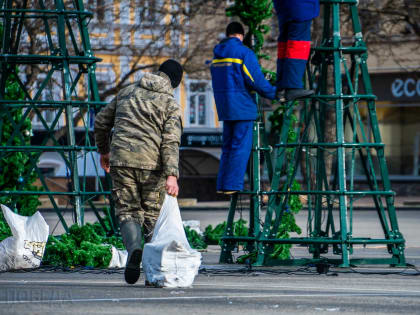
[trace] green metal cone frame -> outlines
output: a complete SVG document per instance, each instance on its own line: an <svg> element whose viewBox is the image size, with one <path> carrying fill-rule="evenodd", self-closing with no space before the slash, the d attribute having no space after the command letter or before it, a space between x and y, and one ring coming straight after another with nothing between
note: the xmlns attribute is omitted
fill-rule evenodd
<svg viewBox="0 0 420 315"><path fill-rule="evenodd" d="M222 239L221 263L233 263L232 252L241 241L247 244L246 249L257 249L257 265L304 265L322 262L327 262L343 267L364 264L388 264L392 266L405 266L404 246L405 241L399 229L394 204L394 193L391 189L382 141L379 130L373 93L367 66L367 49L363 40L356 0L323 0L323 38L319 47L313 48L312 66L308 65L307 86L316 90L316 95L298 105L286 104L280 138L274 157L270 157L262 120L255 122L253 152L251 158L250 190L232 196L225 234ZM275 239L290 197L297 194L307 199L308 214L307 237ZM353 218L354 202L365 195L373 199L384 237L380 239L353 236ZM233 224L238 198L242 194L250 195L250 232L248 237L234 237ZM274 244L297 244L307 246L313 257L306 259L275 260L271 258ZM354 244L367 245L384 245L391 257L377 258L351 258ZM345 47L341 40L340 15L344 6L348 6L355 38L351 47ZM329 142L325 139L326 129L325 117L328 110L335 113L335 142ZM291 115L299 108L298 138L295 143L287 143ZM260 175L260 152L264 153L271 189L267 191L261 190ZM291 188L299 167L303 162L306 166L305 181L306 190L297 191ZM369 186L367 190L357 190L354 182L357 169L365 175ZM260 220L262 206L261 198L264 194L269 196L268 206L262 226ZM323 257L331 248L339 258ZM294 163L292 174L286 171L286 163ZM368 114L363 115L361 108Z"/></svg>
<svg viewBox="0 0 420 315"><path fill-rule="evenodd" d="M19 197L26 194L47 195L53 206L65 230L69 230L62 213L65 209L58 205L53 196L67 196L74 212L74 222L80 225L84 225L84 208L91 207L105 229L105 224L93 200L101 195L110 198L110 191L105 190L99 178L99 169L95 170L99 187L98 191L88 191L87 186L86 168L89 160L94 161L93 151L97 149L91 142L89 134L89 122L94 114L106 104L100 101L95 73L95 65L100 59L95 57L91 48L87 25L92 13L85 10L82 0L45 2L44 0L30 1L24 0L19 7L12 0L0 0L0 22L4 28L0 57L1 76L0 81L0 105L2 116L1 124L11 123L13 127L13 131L5 146L0 147L0 160L8 155L22 152L28 156L30 165L26 174L21 174L24 181L35 170L43 187L43 191L0 191L0 195L12 195L12 209ZM38 166L40 155L46 152L57 152L65 163L67 169L70 189L66 192L50 191L47 184L47 179ZM40 145L26 145L20 130L25 120L35 116L42 125L46 134ZM28 90L15 69L25 70L28 65L37 65L46 72L39 79L39 85ZM38 54L24 54L30 30L25 28L32 23L39 23L40 29L36 30L36 36L42 35L45 39L45 47L38 47ZM9 76L14 76L25 93L25 99L20 101L6 100L6 81ZM15 123L8 111L13 109L22 109L22 120ZM116 231L115 219L112 200L110 199L111 227L112 232ZM45 110L53 110L54 118L47 122L42 114ZM83 130L84 140L76 139L75 127ZM63 136L57 137L57 129L64 129ZM82 161L83 168L78 170L78 161ZM58 91L59 96L50 96ZM59 124L64 120L65 127ZM67 143L63 145L64 136ZM81 122L76 126L76 120Z"/></svg>

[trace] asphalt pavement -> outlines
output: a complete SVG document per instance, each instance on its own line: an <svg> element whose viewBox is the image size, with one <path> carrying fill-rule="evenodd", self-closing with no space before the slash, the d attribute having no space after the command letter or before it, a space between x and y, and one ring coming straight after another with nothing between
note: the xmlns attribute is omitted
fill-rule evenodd
<svg viewBox="0 0 420 315"><path fill-rule="evenodd" d="M130 286L124 283L121 272L108 274L103 272L51 272L9 273L0 274L0 314L242 314L420 314L420 286L419 275L415 276L412 270L375 269L363 268L352 270L332 270L326 275L320 275L310 268L306 269L286 268L261 268L251 271L245 271L243 266L215 266L205 265L206 270L199 274L191 288L166 289L145 288L143 275L137 285Z"/></svg>
<svg viewBox="0 0 420 315"><path fill-rule="evenodd" d="M9 272L0 274L0 314L242 314L332 314L420 314L420 271L412 268L389 268L389 266L366 266L358 268L331 268L327 274L318 274L314 267L274 267L248 268L242 265L218 265L220 250L218 246L211 246L203 253L203 264L200 272L191 288L165 289L145 288L143 273L137 285L127 285L123 279L122 270L113 271L77 270L70 272L59 270L42 270L34 272ZM406 261L420 269L420 211L398 209L398 216L400 228L406 240ZM361 210L354 213L354 233L362 237L381 237L376 211ZM227 210L223 209L209 211L184 209L181 214L184 220L199 220L202 228L210 224L214 225L226 220ZM355 257L388 257L385 246L377 245L367 247L355 246ZM307 248L296 246L291 250L295 258L308 257ZM56 215L49 210L43 213L52 230L57 222ZM297 223L306 234L306 210L296 216ZM86 221L94 220L92 213L86 212ZM243 211L242 216L247 220L247 211ZM61 231L57 224L55 235ZM66 215L71 221L71 213Z"/></svg>

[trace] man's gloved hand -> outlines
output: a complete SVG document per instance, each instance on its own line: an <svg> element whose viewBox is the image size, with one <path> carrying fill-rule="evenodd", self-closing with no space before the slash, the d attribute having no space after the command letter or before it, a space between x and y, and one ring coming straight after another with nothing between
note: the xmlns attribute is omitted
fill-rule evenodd
<svg viewBox="0 0 420 315"><path fill-rule="evenodd" d="M285 102L286 100L285 93L285 89L277 89L276 96L276 100L278 100L280 102Z"/></svg>
<svg viewBox="0 0 420 315"><path fill-rule="evenodd" d="M102 168L103 168L106 173L109 173L110 171L110 153L106 153L108 154L101 154L100 157L100 164Z"/></svg>
<svg viewBox="0 0 420 315"><path fill-rule="evenodd" d="M166 190L168 194L174 197L177 197L179 190L179 188L177 182L177 177L175 176L169 176L167 177L166 186Z"/></svg>

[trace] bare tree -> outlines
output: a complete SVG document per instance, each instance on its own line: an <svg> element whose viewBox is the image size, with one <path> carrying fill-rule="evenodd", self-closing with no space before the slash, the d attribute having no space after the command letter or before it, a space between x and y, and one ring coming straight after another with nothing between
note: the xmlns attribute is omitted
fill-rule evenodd
<svg viewBox="0 0 420 315"><path fill-rule="evenodd" d="M420 0L360 0L358 9L363 31L364 37L369 50L369 54L384 61L389 60L396 64L402 69L409 71L416 71L420 70L418 52L420 45ZM343 29L349 29L351 21L347 18L342 21Z"/></svg>
<svg viewBox="0 0 420 315"><path fill-rule="evenodd" d="M177 59L182 63L187 74L194 76L206 76L207 68L205 61L211 57L212 50L225 26L221 21L226 20L224 12L226 1L222 0L207 1L203 0L192 0L188 1L178 0L155 1L147 0L131 0L129 1L112 1L102 7L91 7L96 16L95 25L90 26L90 31L94 32L98 29L102 32L115 32L120 34L120 38L116 40L116 44L110 45L108 41L96 41L94 46L95 52L103 54L109 53L121 56L129 56L131 60L123 75L107 86L111 86L100 93L102 98L115 94L122 88L130 83L129 79L139 71L146 70L156 70L163 57ZM113 14L111 24L106 24L106 16L102 12L114 11L117 5L119 14ZM129 12L130 17L123 17L122 11ZM144 63L144 57L148 57L147 63ZM133 42L132 37L136 37Z"/></svg>
<svg viewBox="0 0 420 315"><path fill-rule="evenodd" d="M120 66L118 75L98 75L100 98L106 100L116 94L119 90L132 83L134 78L138 77L138 72L155 70L165 57L177 59L182 63L187 74L193 77L208 77L206 60L211 59L212 49L219 39L219 34L224 31L226 18L224 12L226 0L207 1L203 0L125 0L86 0L84 9L93 13L87 22L93 54L100 56L109 56L126 60L125 64ZM60 55L58 39L58 25L57 18L12 19L11 45L15 54L28 55ZM22 81L30 94L36 95L43 79L52 68L49 64L40 63L22 66L20 70ZM77 19L69 19L66 23L66 45L69 56L86 54L80 46L80 37ZM56 5L53 0L41 0L34 2L23 0L16 0L12 2L12 7L17 9L54 10ZM53 94L61 90L61 78L57 72L57 77L53 75L45 91L49 90L51 95L42 95L52 100L61 100L62 96ZM82 88L71 97L76 100L84 100L86 96L86 88ZM83 109L74 114L74 121L76 125L80 123L86 111ZM76 10L75 1L64 0L65 10ZM55 132L56 141L66 133L64 126ZM79 72L78 65L71 65L71 71ZM23 31L18 31L23 25ZM84 83L80 80L79 85ZM103 65L99 63L99 68Z"/></svg>

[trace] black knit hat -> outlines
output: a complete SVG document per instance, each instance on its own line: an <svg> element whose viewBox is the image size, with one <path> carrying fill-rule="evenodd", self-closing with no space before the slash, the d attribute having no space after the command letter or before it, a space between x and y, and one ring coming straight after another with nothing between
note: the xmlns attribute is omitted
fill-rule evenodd
<svg viewBox="0 0 420 315"><path fill-rule="evenodd" d="M232 22L227 26L226 31L226 36L229 37L230 35L239 34L244 35L244 29L241 23L237 22Z"/></svg>
<svg viewBox="0 0 420 315"><path fill-rule="evenodd" d="M161 64L158 70L166 74L170 78L171 82L171 86L174 88L178 87L182 79L183 73L183 69L181 65L176 61L171 59L167 60Z"/></svg>

